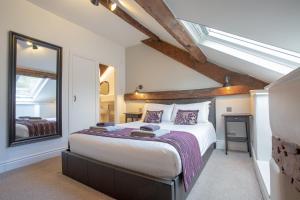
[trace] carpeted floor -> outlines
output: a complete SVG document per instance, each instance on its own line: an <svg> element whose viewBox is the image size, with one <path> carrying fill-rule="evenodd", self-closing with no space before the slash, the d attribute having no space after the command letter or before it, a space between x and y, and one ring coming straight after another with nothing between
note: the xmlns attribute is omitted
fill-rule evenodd
<svg viewBox="0 0 300 200"><path fill-rule="evenodd" d="M111 198L88 187L62 175L61 168L60 158L56 157L27 167L22 168L6 173L0 175L0 200L88 200L107 200ZM258 183L256 179L252 161L247 153L229 152L228 156L225 156L223 151L215 150L197 182L190 194L187 200L263 200L259 188Z"/></svg>

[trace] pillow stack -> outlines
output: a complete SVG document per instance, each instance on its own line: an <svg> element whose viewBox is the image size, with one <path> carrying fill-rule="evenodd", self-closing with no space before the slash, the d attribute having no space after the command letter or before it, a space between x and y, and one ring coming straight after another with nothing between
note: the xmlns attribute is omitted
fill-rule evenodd
<svg viewBox="0 0 300 200"><path fill-rule="evenodd" d="M142 121L148 123L172 122L174 122L174 124L183 125L193 125L199 123L206 123L210 121L208 120L209 114L209 109L210 101L206 101L206 102L187 104L173 104L169 105L163 104L157 104L149 103L145 104L143 113L142 117Z"/></svg>

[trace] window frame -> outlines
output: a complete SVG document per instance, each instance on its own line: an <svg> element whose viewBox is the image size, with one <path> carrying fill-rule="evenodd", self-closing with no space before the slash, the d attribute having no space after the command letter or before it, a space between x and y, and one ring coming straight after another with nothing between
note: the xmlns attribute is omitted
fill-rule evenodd
<svg viewBox="0 0 300 200"><path fill-rule="evenodd" d="M296 52L290 51L256 41L243 37L222 31L198 24L182 20L179 20L187 30L197 44L212 48L222 52L239 58L248 62L250 62L281 74L286 74L292 71L300 66L300 54Z"/></svg>

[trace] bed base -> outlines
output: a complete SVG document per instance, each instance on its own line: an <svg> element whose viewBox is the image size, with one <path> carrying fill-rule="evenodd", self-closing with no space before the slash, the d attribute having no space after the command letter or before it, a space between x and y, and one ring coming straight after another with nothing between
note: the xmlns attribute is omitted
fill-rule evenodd
<svg viewBox="0 0 300 200"><path fill-rule="evenodd" d="M146 175L98 161L66 150L67 151L62 152L62 170L63 174L97 190L114 198L121 200L185 200L190 191L185 192L181 173L180 175L171 180L167 180ZM207 150L203 156L203 169L215 147L215 142ZM198 177L195 177L193 184L194 185Z"/></svg>

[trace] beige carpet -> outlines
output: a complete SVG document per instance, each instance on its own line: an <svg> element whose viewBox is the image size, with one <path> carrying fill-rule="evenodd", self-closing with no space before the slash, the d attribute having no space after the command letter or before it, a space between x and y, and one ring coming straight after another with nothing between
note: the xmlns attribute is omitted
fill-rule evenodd
<svg viewBox="0 0 300 200"><path fill-rule="evenodd" d="M54 158L33 165L15 170L4 174L0 174L0 200L107 200L111 198L88 187L62 175L61 168L60 158ZM255 175L252 162L247 153L229 152L228 156L224 155L223 151L215 150L212 156L190 194L187 200L261 200L262 198Z"/></svg>

